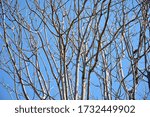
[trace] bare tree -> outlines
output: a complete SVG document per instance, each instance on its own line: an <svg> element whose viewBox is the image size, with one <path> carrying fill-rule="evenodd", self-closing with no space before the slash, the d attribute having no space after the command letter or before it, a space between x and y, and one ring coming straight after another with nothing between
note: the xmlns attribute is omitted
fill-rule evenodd
<svg viewBox="0 0 150 117"><path fill-rule="evenodd" d="M150 63L149 59L150 45L150 9L149 11L150 2L146 0L141 1L135 0L128 1L126 0L51 0L0 0L0 69L0 73L3 73L7 77L2 78L1 83L10 93L13 99L31 99L52 100L56 99L67 100L77 100L102 99L106 100L119 99L146 99L150 98L149 92L150 82L149 74L150 72ZM12 83L10 84L5 83L8 79Z"/></svg>

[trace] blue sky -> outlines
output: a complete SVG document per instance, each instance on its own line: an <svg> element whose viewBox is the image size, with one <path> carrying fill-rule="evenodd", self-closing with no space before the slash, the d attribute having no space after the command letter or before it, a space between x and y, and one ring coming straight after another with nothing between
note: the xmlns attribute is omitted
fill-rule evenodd
<svg viewBox="0 0 150 117"><path fill-rule="evenodd" d="M56 46L54 46L57 42L54 35L51 34L48 30L48 28L44 28L47 30L44 33L43 26L44 26L40 19L37 15L34 15L34 13L30 13L30 10L26 8L27 6L24 0L18 0L20 7L20 12L24 18L27 22L31 23L31 19L34 18L33 23L35 25L30 27L36 27L40 25L41 34L43 39L47 39L49 43L51 48L50 48L54 53L58 51ZM0 95L0 99L13 99L16 97L15 96L12 92L11 88L15 87L14 86L12 79L2 70L0 68L0 81L5 83L5 85L0 84ZM92 72L91 79L91 93L95 96L90 98L92 99L100 99L102 96L100 89L100 86L99 80L96 75ZM140 81L140 83L138 87L137 99L141 99L144 94L144 92L148 92L149 88L148 90L147 80L145 77L144 79ZM47 64L48 62L42 49L40 51L39 49L39 64L46 81L48 81L49 80L46 74L46 70L44 68L43 63ZM122 61L123 70L125 77L128 73L128 71L130 66L130 62L126 52L125 53L125 57ZM30 35L27 30L23 30L22 33L23 44L24 48L28 50L29 46L28 43L28 39L27 39ZM50 89L51 87L52 95L56 95L58 91L56 87L56 83L51 73L49 75L51 84ZM133 46L133 50L137 48L138 44L138 40L139 34L137 34L131 39ZM130 33L133 32L137 32L141 29L139 29L139 24L134 24L138 22L132 22L130 26L134 27L130 29ZM134 0L130 1L131 0L126 0L126 5L130 7L133 7L137 5L137 4ZM133 86L131 86L132 82L132 75L130 75L126 80L128 83L128 87L129 89ZM113 88L117 90L119 86L119 84L117 81L117 79L113 78ZM109 21L109 27L114 26L110 23L112 22L116 23L115 22L114 18L114 14L111 14L111 17ZM34 73L33 66L29 66L30 70L31 76L34 80ZM140 59L142 60L139 63L139 68L142 69L144 68L144 59ZM71 72L73 77L75 74L75 68L71 66L69 66ZM33 90L32 90L27 86L26 88L29 95L33 95ZM111 40L112 36L107 34L105 34L104 38L108 38L108 41ZM102 19L99 25L101 26L102 28L104 23L105 17L102 17ZM133 11L132 13L128 15L128 20L129 20L134 17ZM9 35L13 38L15 39L14 35L13 35L12 31L8 30ZM113 63L115 63L115 59L109 61L109 64L113 66ZM39 5L40 3L41 8L45 6L42 5L44 4L43 0L40 0ZM69 9L69 4L71 4L72 0L68 1L68 7L66 4L65 8ZM6 19L6 23L10 25L11 26L13 26L13 24ZM96 72L102 72L98 68L101 68L101 66L97 66ZM7 55L8 57L7 50L4 55L6 60L8 60ZM89 2L85 5L89 6L88 5L92 7L94 5L90 4L93 2ZM49 23L48 24L52 31L56 32L52 26L51 27ZM70 11L73 12L69 15L74 18L74 11ZM115 10L120 8L121 7L117 5L117 6L113 8ZM34 38L39 38L37 34L33 34ZM3 42L0 36L0 45L3 45ZM112 74L117 75L116 70L115 68ZM114 57L116 56L115 49L112 53ZM119 18L121 11L118 11L117 17ZM0 29L0 34L4 33L2 28L0 28ZM33 9L35 9L35 6L30 2L32 4L30 4ZM31 56L31 53L26 52L26 55ZM116 25L117 26L121 25L121 23L117 22ZM10 94L5 90L9 90L12 96L11 98ZM135 9L134 9L136 13L139 9L140 8ZM67 29L68 25L66 22L65 28ZM2 54L0 58L2 62L3 57ZM57 95L55 99L59 99L59 95ZM117 42L119 45L120 41L118 38ZM41 41L38 41L38 44L41 45ZM149 36L149 32L147 32L146 35ZM61 20L61 13L60 13L59 16ZM47 66L47 69L50 70L49 66ZM81 29L84 33L84 28L83 30L81 26ZM0 46L0 50L2 50L2 46ZM54 54L56 58L57 58L57 54ZM83 25L85 20L84 19L82 23ZM59 62L57 62L57 63L60 68ZM79 89L81 89L81 85L80 86L79 84ZM114 29L109 28L114 31L116 30ZM92 33L90 38L90 39L92 39ZM53 66L54 70L56 72L55 66L54 68ZM80 71L80 78L82 73ZM49 10L48 9L47 13L51 11ZM90 40L89 45L91 44L91 40ZM110 59L106 57L107 61L108 60ZM41 17L43 15L39 13ZM80 79L80 84L81 84L81 77ZM87 15L85 11L85 16ZM94 86L96 85L99 86L99 87ZM150 100L150 94L149 96L148 100L149 98ZM17 22L15 25L18 25ZM109 48L106 50L109 51ZM25 78L25 75L22 76ZM78 91L81 93L81 90ZM14 3L12 3L12 7ZM128 33L126 33L127 37ZM68 51L68 55L69 57L69 53ZM35 59L33 56L33 60ZM40 58L41 56L42 58L41 60ZM120 38L120 36L117 37ZM17 89L20 90L20 88ZM76 30L78 29L73 29Z"/></svg>

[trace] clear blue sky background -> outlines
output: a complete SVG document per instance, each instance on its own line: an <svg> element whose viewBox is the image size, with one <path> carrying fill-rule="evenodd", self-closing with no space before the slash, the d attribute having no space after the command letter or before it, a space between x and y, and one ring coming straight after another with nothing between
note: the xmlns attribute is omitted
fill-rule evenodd
<svg viewBox="0 0 150 117"><path fill-rule="evenodd" d="M0 84L0 99L12 99L12 98L14 95L15 94L11 94L13 96L11 98L10 94L8 92L9 90L10 92L11 93L11 88L13 88L13 84L12 80L9 79L9 76L5 75L7 74L5 73L1 70L0 71L0 81L6 83L4 84ZM149 90L148 87L147 82L146 84L147 80L145 77L144 81L145 80L143 83L142 81L138 87L138 91L141 92L136 96L140 99L144 92L144 91L148 91ZM93 92L94 96L98 98L99 96L99 94L97 94L97 90L99 90L99 88L97 88L93 87L92 89L91 87L91 92ZM19 1L21 7L24 8L22 7L26 7L24 1L25 0L18 0L18 3ZM127 66L128 68L129 61L125 60L124 59L123 65L125 69ZM98 80L93 78L96 77L93 74L92 78L93 77L92 83L93 81L93 83L97 83L98 81ZM1 44L2 46L3 44L2 39L0 39L0 51L2 48ZM134 4L134 3L133 3L129 0L127 0L128 2L128 4L133 4ZM142 62L143 64L142 60L140 65L141 69L143 66ZM136 41L137 42L135 37L135 41L134 43L136 48L137 43L136 45ZM0 33L3 33L3 31L4 30L0 29ZM127 71L124 69L124 73L127 74ZM25 12L24 15L27 15L27 12ZM137 30L139 30L139 28L137 25ZM116 85L116 89L118 86L115 84L113 85ZM0 60L1 58L3 56L0 56ZM42 4L42 0L40 1ZM136 1L135 3L135 7L136 5ZM150 100L150 95L149 98ZM44 70L43 71L44 73Z"/></svg>

